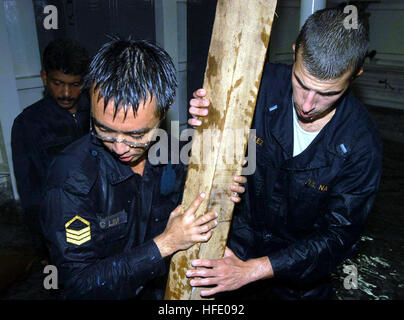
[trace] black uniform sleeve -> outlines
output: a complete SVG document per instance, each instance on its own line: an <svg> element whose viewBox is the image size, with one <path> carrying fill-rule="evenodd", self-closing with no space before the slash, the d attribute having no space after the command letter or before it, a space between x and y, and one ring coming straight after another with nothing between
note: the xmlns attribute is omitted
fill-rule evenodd
<svg viewBox="0 0 404 320"><path fill-rule="evenodd" d="M11 139L13 166L19 195L23 211L24 222L32 239L33 245L37 252L40 258L47 258L47 252L41 230L39 219L40 201L41 197L42 183L41 173L38 167L39 155L37 151L33 140L29 133L28 129L24 124L23 120L19 116L14 122L12 129L12 135Z"/></svg>
<svg viewBox="0 0 404 320"><path fill-rule="evenodd" d="M323 277L330 273L345 259L350 255L359 241L367 218L375 198L380 182L382 162L381 151L364 146L347 160L343 169L340 173L333 187L332 187L327 211L320 215L315 225L315 231L309 236L293 243L283 249L268 256L273 268L275 277L301 282L312 281Z"/></svg>
<svg viewBox="0 0 404 320"><path fill-rule="evenodd" d="M165 264L154 241L150 240L134 248L129 249L113 256L105 256L105 248L92 207L91 201L83 195L76 195L60 188L52 188L47 192L45 201L41 210L41 220L42 228L49 245L52 263L58 268L59 283L63 290L63 297L69 299L126 299L135 297L142 288L149 280L158 276L165 272ZM67 241L66 225L74 216L79 216L88 222L90 229L90 239L80 244L74 244Z"/></svg>
<svg viewBox="0 0 404 320"><path fill-rule="evenodd" d="M12 129L11 143L12 149L13 166L19 194L23 208L27 208L40 205L40 193L41 187L40 182L41 180L40 173L36 165L35 161L39 156L36 151L34 144L29 134L28 130L21 119L17 118L14 122Z"/></svg>

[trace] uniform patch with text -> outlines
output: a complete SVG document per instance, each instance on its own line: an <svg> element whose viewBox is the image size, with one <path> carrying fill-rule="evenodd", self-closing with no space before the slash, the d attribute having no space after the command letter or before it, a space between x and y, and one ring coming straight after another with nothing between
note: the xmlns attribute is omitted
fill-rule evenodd
<svg viewBox="0 0 404 320"><path fill-rule="evenodd" d="M319 191L326 192L328 191L328 186L326 185L321 184L314 181L310 179L309 179L305 182L305 186L306 185L309 187Z"/></svg>

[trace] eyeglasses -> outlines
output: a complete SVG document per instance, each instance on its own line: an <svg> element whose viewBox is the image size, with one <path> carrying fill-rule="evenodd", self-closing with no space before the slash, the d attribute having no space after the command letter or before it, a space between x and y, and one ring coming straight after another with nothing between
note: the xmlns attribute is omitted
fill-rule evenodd
<svg viewBox="0 0 404 320"><path fill-rule="evenodd" d="M93 136L103 141L113 143L123 143L128 146L132 148L139 148L144 149L150 146L152 143L153 134L160 124L161 120L159 121L155 127L154 127L148 132L149 136L148 141L144 143L136 142L127 140L126 138L122 139L118 139L115 137L113 137L101 135L97 132L97 127L99 131L100 130L96 124L96 122L93 117L91 117L90 126L90 131Z"/></svg>

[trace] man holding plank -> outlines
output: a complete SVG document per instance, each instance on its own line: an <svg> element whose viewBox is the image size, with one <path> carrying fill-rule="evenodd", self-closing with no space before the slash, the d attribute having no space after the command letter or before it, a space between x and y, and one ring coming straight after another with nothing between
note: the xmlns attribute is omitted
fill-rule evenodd
<svg viewBox="0 0 404 320"><path fill-rule="evenodd" d="M214 286L201 291L201 296L209 296L221 292L241 289L235 295L252 299L331 299L334 295L329 276L341 262L349 256L357 246L380 183L382 156L382 147L378 133L365 108L351 93L350 86L361 73L368 47L369 35L368 22L362 14L358 18L358 26L354 29L346 29L344 25L346 14L339 8L319 10L308 18L293 46L294 54L294 66L267 63L264 69L252 127L261 143L257 145L257 168L255 173L248 178L246 195L240 206L236 206L228 243L223 259L213 260L194 260L191 266L204 268L188 270L187 277L201 277L190 281L192 286ZM198 117L207 115L209 101L205 100L206 91L199 89L190 102L190 112L194 117L188 123L195 126L201 125Z"/></svg>
<svg viewBox="0 0 404 320"><path fill-rule="evenodd" d="M50 250L51 262L58 268L62 299L125 299L139 297L150 299L162 299L164 290L167 261L173 253L209 239L216 224L216 213L210 212L197 219L194 214L206 196L203 191L187 209L180 206L187 167L181 163L150 163L148 153L155 139L155 133L173 101L177 83L174 66L170 57L164 50L148 41L142 41L114 39L102 47L92 60L87 81L91 97L91 124L90 133L63 150L51 166L47 184L46 194L41 213L42 228ZM243 192L243 187L233 184L233 192ZM238 193L232 200L239 202ZM235 177L243 183L244 177Z"/></svg>

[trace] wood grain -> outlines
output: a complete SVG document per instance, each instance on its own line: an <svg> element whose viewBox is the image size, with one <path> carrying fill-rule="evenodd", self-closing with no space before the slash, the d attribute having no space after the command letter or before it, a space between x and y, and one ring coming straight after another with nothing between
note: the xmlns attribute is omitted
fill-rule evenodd
<svg viewBox="0 0 404 320"><path fill-rule="evenodd" d="M266 55L277 0L248 1L242 0L218 0L203 87L209 92L207 97L211 102L209 116L202 120L202 126L197 129L192 145L191 160L188 170L182 204L186 209L201 191L207 193L209 201L204 201L196 213L197 217L211 211L219 212L219 224L214 230L212 237L207 243L197 244L185 251L177 252L172 258L165 299L182 300L200 300L200 288L192 288L186 275L186 271L191 268L191 261L198 258L216 259L223 257L231 221L234 204L230 199L231 193L229 189L235 174L240 174L247 145L248 137L260 84L262 71Z"/></svg>

